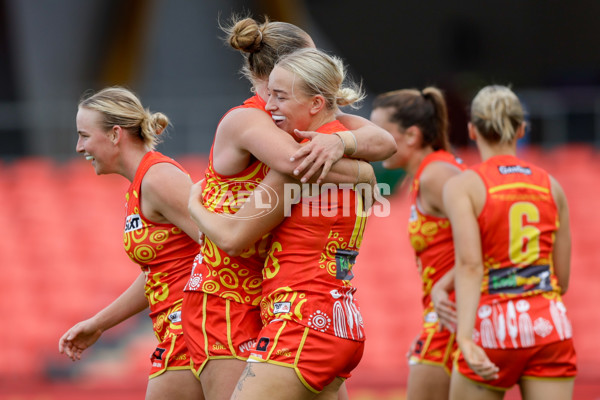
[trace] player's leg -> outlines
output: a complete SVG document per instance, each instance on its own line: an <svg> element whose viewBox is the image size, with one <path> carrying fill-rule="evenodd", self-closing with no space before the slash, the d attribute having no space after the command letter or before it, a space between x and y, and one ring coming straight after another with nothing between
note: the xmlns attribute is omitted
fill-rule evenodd
<svg viewBox="0 0 600 400"><path fill-rule="evenodd" d="M349 396L347 388L345 383L342 383L339 388L337 394L338 392L337 400L349 400Z"/></svg>
<svg viewBox="0 0 600 400"><path fill-rule="evenodd" d="M248 362L234 390L231 400L262 400L266 399L273 400L308 400L315 397L315 393L307 389L298 377L294 369L282 366L266 363Z"/></svg>
<svg viewBox="0 0 600 400"><path fill-rule="evenodd" d="M451 379L450 392L449 400L462 400L466 399L473 400L502 400L506 392L497 390L490 389L480 385L478 385L468 379L456 371L453 371Z"/></svg>
<svg viewBox="0 0 600 400"><path fill-rule="evenodd" d="M163 373L150 379L148 383L145 400L205 400L201 383L190 370L168 370Z"/></svg>
<svg viewBox="0 0 600 400"><path fill-rule="evenodd" d="M529 360L523 373L523 377L520 380L520 387L523 399L528 400L536 400L541 399L548 400L563 399L568 400L572 399L574 384L574 379L577 370L576 365L576 355L572 339L546 344L532 350L532 356Z"/></svg>
<svg viewBox="0 0 600 400"><path fill-rule="evenodd" d="M574 384L574 379L552 380L523 379L520 384L521 395L524 400L568 400L572 399Z"/></svg>
<svg viewBox="0 0 600 400"><path fill-rule="evenodd" d="M415 364L410 366L410 369L407 386L407 400L445 400L449 398L450 377L443 367L439 366L424 364Z"/></svg>
<svg viewBox="0 0 600 400"><path fill-rule="evenodd" d="M342 400L340 399L348 400L348 394L345 388L344 381L342 378L336 377L334 381L329 384L318 394L313 398L316 400Z"/></svg>
<svg viewBox="0 0 600 400"><path fill-rule="evenodd" d="M212 359L207 362L200 375L200 379L207 399L214 400L229 400L242 374L246 365L245 361L234 359Z"/></svg>

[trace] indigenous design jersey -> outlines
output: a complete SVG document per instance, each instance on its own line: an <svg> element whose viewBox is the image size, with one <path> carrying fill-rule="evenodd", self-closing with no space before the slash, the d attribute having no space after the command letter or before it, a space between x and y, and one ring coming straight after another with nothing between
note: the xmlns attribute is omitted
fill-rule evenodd
<svg viewBox="0 0 600 400"><path fill-rule="evenodd" d="M261 285L262 277L261 272L268 249L270 234L266 234L263 238L237 257L231 257L205 236L201 255L195 261L190 279L185 288L186 291L199 291L229 299L241 303L258 306L261 296ZM242 205L245 200L260 183L269 171L269 167L260 161L256 160L238 174L227 176L219 174L213 167L213 149L211 148L209 164L205 173L206 182L203 192L203 204L208 210L216 213L235 214ZM228 111L240 108L255 108L265 111L266 104L259 96L255 95L243 104Z"/></svg>
<svg viewBox="0 0 600 400"><path fill-rule="evenodd" d="M126 217L124 233L124 243L125 251L134 262L138 263L146 276L145 293L148 300L155 333L160 342L167 340L171 337L182 333L181 316L181 306L183 295L183 289L191 268L192 263L199 250L199 245L178 227L172 224L164 224L152 222L145 218L141 210L140 197L142 180L150 167L158 163L170 163L186 172L176 161L157 152L151 151L144 156L126 195Z"/></svg>
<svg viewBox="0 0 600 400"><path fill-rule="evenodd" d="M455 166L461 170L466 168L460 160L445 150L438 150L426 156L421 163L416 173L411 186L410 198L411 204L408 228L410 242L415 251L417 265L422 281L422 302L424 309L423 314L424 326L436 329L438 319L434 309L430 294L433 286L443 276L454 267L454 248L450 223L448 219L424 214L419 210L418 201L421 174L427 166L433 162L444 162Z"/></svg>
<svg viewBox="0 0 600 400"><path fill-rule="evenodd" d="M550 178L544 170L509 155L494 156L473 169L479 174L487 189L486 202L478 219L482 234L481 241L484 270L484 278L481 289L481 299L477 314L474 337L484 348L516 348L536 346L571 338L572 331L554 271L552 253L558 222L558 212L552 196Z"/></svg>
<svg viewBox="0 0 600 400"><path fill-rule="evenodd" d="M300 202L291 207L291 213L273 232L272 244L263 271L263 299L261 303L261 317L265 325L274 320L292 320L304 326L342 338L360 341L364 340L363 321L354 294L356 289L351 285L352 271L361 242L367 218L365 214L356 212L358 206L362 211L362 198L352 188L351 184L345 189L332 186L313 197L303 197ZM318 132L329 133L346 130L341 123L335 121L318 128Z"/></svg>

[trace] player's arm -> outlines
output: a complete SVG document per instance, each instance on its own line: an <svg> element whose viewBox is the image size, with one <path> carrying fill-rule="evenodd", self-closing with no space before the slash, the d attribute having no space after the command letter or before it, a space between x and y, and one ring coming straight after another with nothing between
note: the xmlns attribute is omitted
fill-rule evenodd
<svg viewBox="0 0 600 400"><path fill-rule="evenodd" d="M443 188L447 181L454 176L458 175L462 171L457 167L447 162L441 161L429 163L422 172L420 177L418 198L421 209L427 214L443 218L446 217L443 201Z"/></svg>
<svg viewBox="0 0 600 400"><path fill-rule="evenodd" d="M192 186L188 207L190 214L202 232L220 248L230 255L235 256L240 254L283 221L284 217L289 215L292 205L298 202L302 188L295 179L272 169L246 200L240 209L233 215L218 214L207 210L201 202L202 186L201 181ZM339 160L337 167L329 173L328 177L336 183L346 183L352 177L352 183L368 183L374 180L374 172L371 165L362 161L351 159Z"/></svg>
<svg viewBox="0 0 600 400"><path fill-rule="evenodd" d="M344 154L350 157L372 161L381 161L393 155L397 150L396 143L391 134L363 117L339 112L336 118L350 130L339 132L333 136L321 134L316 132L296 131L297 135L311 141L296 152L292 158L297 159L303 158L297 169L302 171L307 169L307 176L315 175L322 164L326 172L329 160L326 158L331 154L335 155L331 159L340 159ZM322 173L318 181L322 181L326 178Z"/></svg>
<svg viewBox="0 0 600 400"><path fill-rule="evenodd" d="M356 150L351 157L363 159L369 161L381 161L386 159L396 153L397 147L395 140L389 132L373 123L369 120L360 116L340 112L336 117L339 121L351 131L356 138Z"/></svg>
<svg viewBox="0 0 600 400"><path fill-rule="evenodd" d="M455 250L455 285L457 316L457 330L456 339L467 362L474 372L487 379L491 379L497 376L498 369L488 358L482 348L476 345L472 338L476 317L476 313L480 298L480 290L484 272L481 251L481 240L478 223L471 192L475 183L473 178L474 172L468 171L450 179L444 187L443 194L444 207L451 223Z"/></svg>
<svg viewBox="0 0 600 400"><path fill-rule="evenodd" d="M336 162L343 156L343 152L325 151L326 156L320 157L318 162L312 162L309 171L304 171L305 167L299 167L305 159L294 155L303 146L299 143L289 134L277 127L269 116L260 110L250 109L240 109L228 114L221 122L218 129L221 141L226 141L237 148L239 152L248 152L271 168L292 177L301 178L302 182L313 181L336 183L340 177L327 176L332 168L336 173L343 173L345 170L337 170ZM341 142L337 135L319 134L325 140ZM353 177L345 182L354 183Z"/></svg>
<svg viewBox="0 0 600 400"><path fill-rule="evenodd" d="M127 290L124 291L118 298L91 318L78 323L68 330L59 340L59 352L65 354L74 361L81 359L81 355L83 351L93 345L104 332L129 318L147 308L148 304L145 294L145 276L142 272Z"/></svg>
<svg viewBox="0 0 600 400"><path fill-rule="evenodd" d="M451 332L456 332L457 316L455 305L456 304L449 299L449 294L454 291L454 267L441 278L432 286L430 296L439 319L440 331L444 326Z"/></svg>
<svg viewBox="0 0 600 400"><path fill-rule="evenodd" d="M553 197L558 210L558 227L555 238L553 252L553 257L554 271L558 279L559 285L563 294L567 291L569 285L570 275L571 251L571 236L569 216L569 211L566 196L560 184L551 176L551 188Z"/></svg>
<svg viewBox="0 0 600 400"><path fill-rule="evenodd" d="M188 210L188 200L192 181L189 176L176 166L170 163L159 163L150 167L144 177L141 187L142 199L141 198L142 209L146 217L152 221L160 223L170 223L180 228L197 243L199 239L199 233L198 228L190 216Z"/></svg>
<svg viewBox="0 0 600 400"><path fill-rule="evenodd" d="M257 186L236 214L222 214L213 212L206 209L201 200L202 192L202 181L198 182L192 186L188 205L190 214L200 230L207 237L221 249L231 256L237 256L277 226L284 218L286 206L291 207L290 201L296 201L299 193L297 180L271 169L259 186ZM294 193L286 193L286 183L289 189ZM287 195L294 196L294 199L285 199Z"/></svg>
<svg viewBox="0 0 600 400"><path fill-rule="evenodd" d="M457 339L470 340L475 323L475 316L480 297L481 282L483 278L483 266L481 254L481 243L478 224L471 201L468 194L465 190L465 184L467 180L463 174L449 180L443 189L443 199L447 215L451 223L455 250L455 280L456 302L458 313Z"/></svg>

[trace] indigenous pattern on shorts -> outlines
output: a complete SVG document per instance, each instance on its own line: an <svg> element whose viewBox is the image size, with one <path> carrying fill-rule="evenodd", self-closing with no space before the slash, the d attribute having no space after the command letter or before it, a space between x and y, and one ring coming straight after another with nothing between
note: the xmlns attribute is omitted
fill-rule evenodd
<svg viewBox="0 0 600 400"><path fill-rule="evenodd" d="M408 224L408 233L411 244L415 251L416 263L422 280L423 328L434 333L438 328L438 318L433 306L430 295L433 285L450 270L454 267L454 248L450 223L448 219L425 214L420 211L417 201L420 187L421 174L426 167L433 162L444 162L455 166L461 170L466 168L461 161L445 150L439 150L426 156L421 163L414 177L411 187L410 197L411 203L410 214Z"/></svg>
<svg viewBox="0 0 600 400"><path fill-rule="evenodd" d="M354 296L356 289L349 283L353 276L353 269L361 242L367 218L362 211L362 197L353 190L351 184L345 190L331 185L325 197L321 194L311 197L305 197L291 208L291 213L273 232L272 244L263 271L263 299L261 303L261 316L265 325L276 319L291 320L313 329L347 339L364 340L363 320ZM345 130L343 125L336 121L320 127L318 132L329 133Z"/></svg>
<svg viewBox="0 0 600 400"><path fill-rule="evenodd" d="M134 178L126 194L126 217L124 233L124 243L125 251L133 261L140 265L146 276L145 292L150 308L150 316L153 322L155 334L160 342L167 341L171 337L182 333L181 322L181 307L184 285L187 280L192 263L199 250L199 245L178 227L172 224L165 224L155 223L146 219L141 210L140 200L142 179L150 167L158 163L170 163L186 172L177 162L157 152L152 151L147 153L142 160Z"/></svg>
<svg viewBox="0 0 600 400"><path fill-rule="evenodd" d="M479 174L487 189L486 202L478 219L482 235L481 239L484 268L484 278L481 289L481 299L477 314L475 340L485 348L516 348L536 346L572 338L572 328L560 295L560 290L554 270L552 255L556 231L559 223L557 209L552 196L550 178L544 170L510 155L494 156L473 169Z"/></svg>
<svg viewBox="0 0 600 400"><path fill-rule="evenodd" d="M262 277L261 272L270 241L269 233L251 247L245 250L240 256L232 257L220 248L206 236L201 255L195 261L190 279L184 290L188 291L199 291L229 299L235 302L258 306L261 298L261 285ZM203 204L210 212L229 214L235 214L264 178L269 171L269 167L260 161L256 160L238 174L226 176L215 171L213 165L213 149L211 149L209 163L205 175L205 185L203 191ZM264 111L265 103L259 96L255 96L246 101L244 105L234 108L256 108Z"/></svg>

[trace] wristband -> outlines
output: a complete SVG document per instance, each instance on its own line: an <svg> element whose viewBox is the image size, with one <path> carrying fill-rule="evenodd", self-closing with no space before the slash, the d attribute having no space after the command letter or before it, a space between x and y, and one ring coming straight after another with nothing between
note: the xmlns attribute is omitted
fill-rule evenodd
<svg viewBox="0 0 600 400"><path fill-rule="evenodd" d="M368 162L362 161L357 159L357 182L355 183L370 183L373 179L373 172L372 168ZM362 165L363 163L362 168L361 167L361 163Z"/></svg>
<svg viewBox="0 0 600 400"><path fill-rule="evenodd" d="M357 148L357 141L355 135L350 131L343 131L339 132L334 132L341 140L344 147L344 155L351 156L356 152Z"/></svg>

